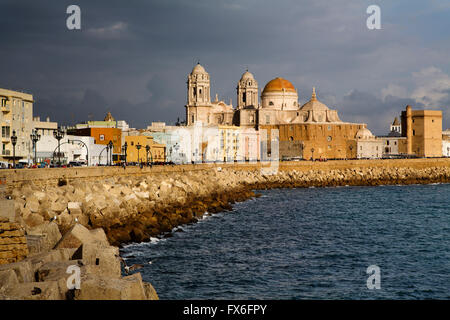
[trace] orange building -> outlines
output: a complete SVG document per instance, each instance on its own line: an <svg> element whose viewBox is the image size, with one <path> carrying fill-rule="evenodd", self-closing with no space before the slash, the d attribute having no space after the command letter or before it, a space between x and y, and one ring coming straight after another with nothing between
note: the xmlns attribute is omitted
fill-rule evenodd
<svg viewBox="0 0 450 320"><path fill-rule="evenodd" d="M81 136L89 136L95 138L95 144L107 145L111 141L113 144L113 161L116 162L120 160L121 150L122 150L121 141L122 132L121 129L115 128L99 128L95 127L93 128L88 128L74 129L68 130L68 134L76 135ZM106 156L106 153L103 154Z"/></svg>

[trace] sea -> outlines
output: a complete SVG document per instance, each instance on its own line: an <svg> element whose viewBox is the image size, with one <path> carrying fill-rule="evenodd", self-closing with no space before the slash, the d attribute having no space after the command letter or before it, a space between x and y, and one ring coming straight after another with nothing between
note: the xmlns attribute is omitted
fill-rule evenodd
<svg viewBox="0 0 450 320"><path fill-rule="evenodd" d="M125 258L127 265L142 264L141 273L144 280L152 283L161 299L273 299L277 300L306 299L450 299L450 184L430 184L432 185L385 186L279 189L255 191L262 196L234 204L231 211L206 215L197 223L174 228L171 238L152 238L150 242L129 244L121 248L121 255Z"/></svg>

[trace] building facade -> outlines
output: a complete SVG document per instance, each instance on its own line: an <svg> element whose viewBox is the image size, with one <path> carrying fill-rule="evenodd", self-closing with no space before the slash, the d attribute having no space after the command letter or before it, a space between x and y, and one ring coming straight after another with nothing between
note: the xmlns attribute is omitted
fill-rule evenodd
<svg viewBox="0 0 450 320"><path fill-rule="evenodd" d="M442 157L442 111L436 110L412 110L412 107L408 105L405 111L402 111L401 118L402 135L407 138L406 150L406 154L421 157Z"/></svg>
<svg viewBox="0 0 450 320"><path fill-rule="evenodd" d="M12 163L13 159L13 147L11 141L11 137L14 131L17 137L17 142L15 148L15 155L16 161L24 159L30 162L33 156L32 143L30 137L33 127L33 96L30 94L0 88L0 117L1 133L0 158L3 161Z"/></svg>
<svg viewBox="0 0 450 320"><path fill-rule="evenodd" d="M153 137L144 135L130 135L125 137L125 141L127 145L127 149L126 160L128 162L166 162L166 146L155 142Z"/></svg>

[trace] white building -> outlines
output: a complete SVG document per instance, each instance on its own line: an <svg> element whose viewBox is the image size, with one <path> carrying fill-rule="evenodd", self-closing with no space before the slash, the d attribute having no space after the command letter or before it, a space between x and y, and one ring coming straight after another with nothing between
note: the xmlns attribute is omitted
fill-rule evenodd
<svg viewBox="0 0 450 320"><path fill-rule="evenodd" d="M374 159L382 157L383 147L383 140L376 138L371 132L371 131L366 128L363 128L358 131L356 135L357 147L357 159Z"/></svg>
<svg viewBox="0 0 450 320"><path fill-rule="evenodd" d="M450 157L450 129L446 129L448 130L443 131L442 136L442 153L444 157Z"/></svg>
<svg viewBox="0 0 450 320"><path fill-rule="evenodd" d="M65 135L63 139L60 140L60 158L58 153L58 141L51 135L43 135L37 143L37 162L44 162L57 164L60 159L62 164L66 164L72 161L80 162L91 165L106 164L107 160L107 153L105 149L105 145L98 145L94 143L94 137L82 136Z"/></svg>

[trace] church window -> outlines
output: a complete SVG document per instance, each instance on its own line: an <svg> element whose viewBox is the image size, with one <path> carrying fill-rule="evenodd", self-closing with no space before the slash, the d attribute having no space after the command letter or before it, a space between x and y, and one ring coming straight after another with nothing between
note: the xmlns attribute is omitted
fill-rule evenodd
<svg viewBox="0 0 450 320"><path fill-rule="evenodd" d="M330 137L329 135L327 138L327 142L328 140L330 142L332 139L331 135Z"/></svg>
<svg viewBox="0 0 450 320"><path fill-rule="evenodd" d="M413 135L415 135L415 130L413 130Z"/></svg>
<svg viewBox="0 0 450 320"><path fill-rule="evenodd" d="M271 101L269 101L269 105L272 106L275 104Z"/></svg>
<svg viewBox="0 0 450 320"><path fill-rule="evenodd" d="M246 93L244 92L242 98L242 100L245 104L246 100Z"/></svg>
<svg viewBox="0 0 450 320"><path fill-rule="evenodd" d="M191 117L191 122L194 123L194 119L195 119L193 114Z"/></svg>
<svg viewBox="0 0 450 320"><path fill-rule="evenodd" d="M200 88L199 90L199 94L201 95L202 94L202 90Z"/></svg>
<svg viewBox="0 0 450 320"><path fill-rule="evenodd" d="M266 115L266 124L270 124L270 115Z"/></svg>
<svg viewBox="0 0 450 320"><path fill-rule="evenodd" d="M295 107L297 105L296 101L294 101L293 104Z"/></svg>
<svg viewBox="0 0 450 320"><path fill-rule="evenodd" d="M331 131L331 126L328 126L328 130Z"/></svg>
<svg viewBox="0 0 450 320"><path fill-rule="evenodd" d="M390 142L388 141L390 140L387 140L387 144L388 146Z"/></svg>
<svg viewBox="0 0 450 320"><path fill-rule="evenodd" d="M397 145L397 143L398 142L394 141L394 145Z"/></svg>

